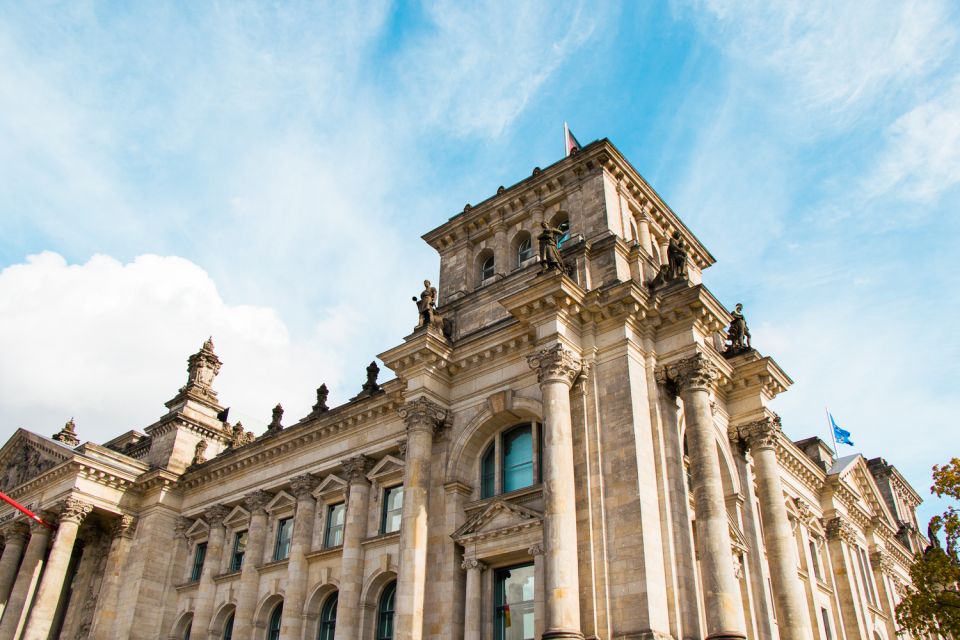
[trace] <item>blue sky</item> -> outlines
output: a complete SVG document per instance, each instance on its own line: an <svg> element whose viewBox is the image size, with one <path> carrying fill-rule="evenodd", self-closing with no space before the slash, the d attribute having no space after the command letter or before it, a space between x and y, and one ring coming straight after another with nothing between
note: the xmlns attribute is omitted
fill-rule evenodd
<svg viewBox="0 0 960 640"><path fill-rule="evenodd" d="M337 403L356 393L370 358L402 340L416 319L409 297L438 270L435 255L418 237L455 213L561 157L564 119L582 142L609 136L719 259L704 281L729 306L743 301L757 348L776 358L797 382L776 404L791 437L826 436L825 405L868 457L884 455L926 496L930 466L960 452L956 426L958 341L951 323L960 310L953 263L960 234L960 57L958 8L948 2L775 3L707 1L651 3L286 3L282 5L223 3L4 3L0 15L0 438L21 426L50 434L74 415L83 439L101 440L154 421L183 380L185 359L211 333L225 365L217 384L223 400L249 429L262 430L276 401L284 402L290 422L309 411L315 387L326 380Z"/></svg>

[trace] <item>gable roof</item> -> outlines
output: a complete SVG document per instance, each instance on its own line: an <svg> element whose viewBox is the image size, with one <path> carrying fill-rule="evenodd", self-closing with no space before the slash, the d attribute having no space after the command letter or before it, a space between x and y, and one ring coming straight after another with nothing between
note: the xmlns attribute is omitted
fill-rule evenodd
<svg viewBox="0 0 960 640"><path fill-rule="evenodd" d="M51 438L44 437L21 428L0 448L0 491L9 493L19 486L73 458L76 454L73 449Z"/></svg>

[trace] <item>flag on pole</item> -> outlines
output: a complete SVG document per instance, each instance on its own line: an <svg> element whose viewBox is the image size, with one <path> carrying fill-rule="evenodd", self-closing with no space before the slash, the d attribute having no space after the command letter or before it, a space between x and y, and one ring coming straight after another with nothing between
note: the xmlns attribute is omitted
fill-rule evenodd
<svg viewBox="0 0 960 640"><path fill-rule="evenodd" d="M846 444L854 447L854 442L850 439L851 433L848 431L843 429L837 425L832 415L828 412L829 418L835 441L838 443Z"/></svg>
<svg viewBox="0 0 960 640"><path fill-rule="evenodd" d="M565 149L565 157L570 156L575 151L580 151L581 146L570 130L567 123L564 121Z"/></svg>

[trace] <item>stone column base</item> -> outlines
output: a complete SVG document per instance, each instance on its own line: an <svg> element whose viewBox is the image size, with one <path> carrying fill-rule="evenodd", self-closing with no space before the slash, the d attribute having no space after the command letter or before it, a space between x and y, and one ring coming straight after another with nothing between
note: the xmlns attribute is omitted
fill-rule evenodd
<svg viewBox="0 0 960 640"><path fill-rule="evenodd" d="M707 636L705 640L746 640L746 635L738 631L718 631Z"/></svg>
<svg viewBox="0 0 960 640"><path fill-rule="evenodd" d="M584 640L584 636L582 632L574 630L551 630L549 631L545 631L542 636L542 640L551 640L555 639L564 640Z"/></svg>

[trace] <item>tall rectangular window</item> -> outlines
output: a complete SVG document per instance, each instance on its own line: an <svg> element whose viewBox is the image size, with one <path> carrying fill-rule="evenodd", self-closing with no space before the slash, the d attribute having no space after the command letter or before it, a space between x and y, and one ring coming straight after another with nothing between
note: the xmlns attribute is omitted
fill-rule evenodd
<svg viewBox="0 0 960 640"><path fill-rule="evenodd" d="M233 548L230 564L230 571L235 572L240 570L242 566L248 537L247 531L235 533Z"/></svg>
<svg viewBox="0 0 960 640"><path fill-rule="evenodd" d="M289 557L292 532L293 518L286 518L278 521L276 539L274 553L274 561L281 560Z"/></svg>
<svg viewBox="0 0 960 640"><path fill-rule="evenodd" d="M345 503L338 504L329 506L327 512L327 518L325 531L324 546L328 548L338 546L343 544L343 536L345 513Z"/></svg>
<svg viewBox="0 0 960 640"><path fill-rule="evenodd" d="M381 524L381 533L384 534L399 531L401 523L403 492L403 486L398 486L389 488L384 491L383 509Z"/></svg>
<svg viewBox="0 0 960 640"><path fill-rule="evenodd" d="M196 581L200 579L202 572L208 543L204 542L196 544L193 565L191 571L191 581Z"/></svg>
<svg viewBox="0 0 960 640"><path fill-rule="evenodd" d="M820 565L820 561L817 544L814 540L809 540L809 548L811 557L811 561L814 575L817 580L823 580Z"/></svg>
<svg viewBox="0 0 960 640"><path fill-rule="evenodd" d="M823 622L825 634L825 640L833 640L833 634L827 609L822 607L821 608L821 614Z"/></svg>
<svg viewBox="0 0 960 640"><path fill-rule="evenodd" d="M495 589L494 636L496 640L531 640L535 639L534 594L534 564L528 564L495 571Z"/></svg>

